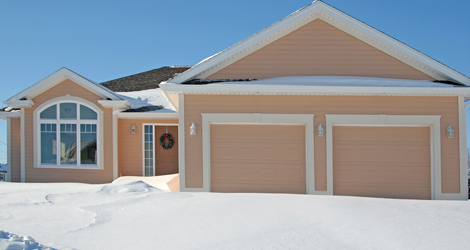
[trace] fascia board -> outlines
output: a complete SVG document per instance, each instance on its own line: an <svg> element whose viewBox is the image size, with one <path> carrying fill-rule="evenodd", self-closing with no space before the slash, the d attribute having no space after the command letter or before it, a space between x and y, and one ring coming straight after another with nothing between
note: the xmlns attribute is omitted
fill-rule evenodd
<svg viewBox="0 0 470 250"><path fill-rule="evenodd" d="M119 112L118 114L117 112L117 117L121 119L178 119L178 113L157 113L139 112L141 113L135 112Z"/></svg>
<svg viewBox="0 0 470 250"><path fill-rule="evenodd" d="M0 111L0 119L7 120L5 119L12 118L19 118L21 117L21 113L19 112L10 112Z"/></svg>
<svg viewBox="0 0 470 250"><path fill-rule="evenodd" d="M4 101L3 103L7 105L8 107L17 108L29 108L33 106L34 104L35 103L31 100L15 100L13 101Z"/></svg>
<svg viewBox="0 0 470 250"><path fill-rule="evenodd" d="M126 100L98 100L98 104L99 102L103 107L108 108L126 108L130 107L130 103Z"/></svg>
<svg viewBox="0 0 470 250"><path fill-rule="evenodd" d="M424 96L428 95L437 96L470 96L470 88L464 87L451 87L447 88L443 87L353 87L331 86L302 86L280 85L263 86L257 85L238 85L236 84L224 86L218 85L187 85L167 84L164 90L170 93L174 92L188 94L253 94L257 95L262 94L277 94L306 95L310 94L317 95L328 94L335 95L339 94L344 95L409 95Z"/></svg>
<svg viewBox="0 0 470 250"><path fill-rule="evenodd" d="M31 99L37 96L42 93L48 89L65 80L69 79L73 81L83 87L97 94L103 98L108 98L114 100L123 100L116 95L92 82L85 78L66 68L62 68L55 72L24 90L7 100L12 101L18 100L22 98L26 98Z"/></svg>

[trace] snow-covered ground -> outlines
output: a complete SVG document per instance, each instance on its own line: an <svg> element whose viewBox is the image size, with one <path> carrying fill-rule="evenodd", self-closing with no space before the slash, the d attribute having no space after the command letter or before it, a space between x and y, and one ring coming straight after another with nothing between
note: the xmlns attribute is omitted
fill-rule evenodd
<svg viewBox="0 0 470 250"><path fill-rule="evenodd" d="M55 249L467 249L470 245L470 201L428 201L381 199L350 197L276 194L177 193L155 188L142 181L99 185L79 184L75 183L43 184L0 183L0 249L21 249L16 246L22 246L26 249L44 249L48 247Z"/></svg>

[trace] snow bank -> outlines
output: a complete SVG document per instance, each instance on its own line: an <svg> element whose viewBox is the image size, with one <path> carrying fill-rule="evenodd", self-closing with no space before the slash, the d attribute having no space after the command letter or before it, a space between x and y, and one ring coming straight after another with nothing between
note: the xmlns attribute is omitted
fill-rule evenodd
<svg viewBox="0 0 470 250"><path fill-rule="evenodd" d="M112 182L114 183L127 183L137 181L142 181L152 186L163 190L174 191L179 191L179 178L179 174L172 174L170 175L166 175L149 177L135 176L126 176L120 177L117 179ZM178 185L172 185L173 183L178 184Z"/></svg>
<svg viewBox="0 0 470 250"><path fill-rule="evenodd" d="M271 194L181 193L158 189L142 181L133 182L95 185L68 183L56 184L0 183L0 225L4 232L31 236L17 241L33 239L46 246L59 249L288 249L466 249L470 244L470 201L429 201L330 196Z"/></svg>
<svg viewBox="0 0 470 250"><path fill-rule="evenodd" d="M32 237L28 236L22 236L13 234L0 230L0 249L9 249L13 250L18 249L33 250L53 250L53 248L47 247L40 244L35 241Z"/></svg>
<svg viewBox="0 0 470 250"><path fill-rule="evenodd" d="M163 109L148 112L167 113L173 113L177 111L170 102L164 95L161 89L157 88L158 89L152 89L140 91L128 92L116 92L120 97L126 100L131 104L131 109L135 109L148 106L163 106Z"/></svg>

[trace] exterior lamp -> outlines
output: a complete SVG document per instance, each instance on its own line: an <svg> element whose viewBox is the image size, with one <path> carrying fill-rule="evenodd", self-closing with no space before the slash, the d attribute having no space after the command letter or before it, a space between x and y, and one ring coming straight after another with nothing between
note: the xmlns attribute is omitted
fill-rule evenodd
<svg viewBox="0 0 470 250"><path fill-rule="evenodd" d="M131 128L132 135L133 134L137 133L136 132L136 127L134 124Z"/></svg>
<svg viewBox="0 0 470 250"><path fill-rule="evenodd" d="M194 121L190 127L190 135L196 135L196 123L195 125Z"/></svg>
<svg viewBox="0 0 470 250"><path fill-rule="evenodd" d="M453 138L454 136L454 131L450 125L447 127L447 137L449 138Z"/></svg>
<svg viewBox="0 0 470 250"><path fill-rule="evenodd" d="M319 124L318 127L318 136L322 137L324 134L324 130L321 124Z"/></svg>

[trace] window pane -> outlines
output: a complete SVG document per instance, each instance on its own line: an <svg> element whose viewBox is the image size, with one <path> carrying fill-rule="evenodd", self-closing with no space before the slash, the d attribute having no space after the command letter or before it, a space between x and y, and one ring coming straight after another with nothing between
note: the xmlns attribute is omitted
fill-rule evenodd
<svg viewBox="0 0 470 250"><path fill-rule="evenodd" d="M53 105L51 106L40 113L40 119L55 119L57 118L56 113L56 105Z"/></svg>
<svg viewBox="0 0 470 250"><path fill-rule="evenodd" d="M85 106L81 105L80 106L80 119L87 119L96 120L97 118L97 113L95 112L91 109Z"/></svg>
<svg viewBox="0 0 470 250"><path fill-rule="evenodd" d="M52 129L47 130L47 127L52 128L51 124L41 124L41 163L44 164L57 164L57 160L56 156L57 152L56 147L56 132L55 127Z"/></svg>
<svg viewBox="0 0 470 250"><path fill-rule="evenodd" d="M81 159L81 164L96 164L97 162L96 155L97 157L97 152L96 139L97 137L96 132L90 132L85 129L85 130L82 129L80 135L81 145L80 153ZM82 128L85 128L90 127L90 131L92 126L97 126L94 124L90 125L90 124L85 125L82 125Z"/></svg>
<svg viewBox="0 0 470 250"><path fill-rule="evenodd" d="M76 130L76 124L61 124L60 139L60 149L61 159L60 163L63 164L71 164L76 165L77 161L77 153Z"/></svg>
<svg viewBox="0 0 470 250"><path fill-rule="evenodd" d="M63 119L76 119L77 117L77 104L73 103L61 103L60 106L60 118Z"/></svg>

